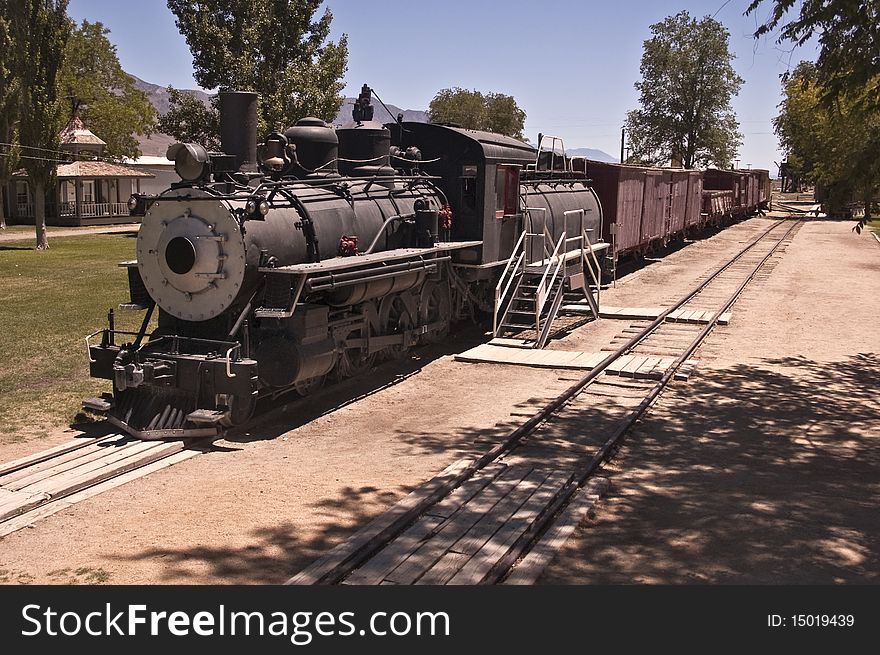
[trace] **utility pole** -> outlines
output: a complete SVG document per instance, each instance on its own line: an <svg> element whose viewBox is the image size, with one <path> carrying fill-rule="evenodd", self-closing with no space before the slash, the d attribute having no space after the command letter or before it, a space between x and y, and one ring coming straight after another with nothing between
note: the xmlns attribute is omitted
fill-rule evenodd
<svg viewBox="0 0 880 655"><path fill-rule="evenodd" d="M620 157L620 163L623 164L624 162L624 156L625 134L625 127L621 127L621 134Z"/></svg>

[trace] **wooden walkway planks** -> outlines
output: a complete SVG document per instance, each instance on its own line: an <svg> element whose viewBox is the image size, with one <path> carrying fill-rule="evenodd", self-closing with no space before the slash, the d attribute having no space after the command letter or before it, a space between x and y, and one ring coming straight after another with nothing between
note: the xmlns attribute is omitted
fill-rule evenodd
<svg viewBox="0 0 880 655"><path fill-rule="evenodd" d="M38 453L0 464L0 476L3 476L14 471L39 463L54 457L62 455L106 439L108 437L102 437L98 438L78 438ZM119 436L115 434L112 438L116 438Z"/></svg>
<svg viewBox="0 0 880 655"><path fill-rule="evenodd" d="M198 455L204 451L197 449L187 449L175 454L99 483L67 496L60 500L44 503L31 510L22 513L0 523L0 537L1 537L33 524L33 522L51 515L68 508L77 503L151 473Z"/></svg>
<svg viewBox="0 0 880 655"><path fill-rule="evenodd" d="M588 353L580 351L547 350L535 349L526 349L488 344L481 344L467 351L454 355L456 361L479 363L495 363L528 366L540 368L554 368L580 370L591 369L606 357L600 353Z"/></svg>
<svg viewBox="0 0 880 655"><path fill-rule="evenodd" d="M541 368L554 368L576 370L590 370L600 363L608 354L607 352L592 353L576 351L538 350L527 350L482 344L453 357L457 360L467 362L492 363L527 366ZM624 377L659 380L676 358L672 355L666 356L632 354L621 356L604 370L606 374ZM698 362L694 360L688 360L676 374L675 380L687 380ZM671 353L678 350L670 348Z"/></svg>
<svg viewBox="0 0 880 655"><path fill-rule="evenodd" d="M448 584L480 584L497 562L505 556L522 534L530 530L536 519L562 489L571 476L568 472L554 471L546 478L544 483L523 503L509 520L491 535L478 552L449 580Z"/></svg>
<svg viewBox="0 0 880 655"><path fill-rule="evenodd" d="M142 441L125 436L114 435L109 437L71 442L3 466L4 473L0 476L0 518L4 534L14 531L17 527L8 528L7 523L24 515L30 516L29 521L53 513L39 511L44 505L101 485L103 490L123 483L116 478L132 479L180 460L162 462L190 447L192 455L200 453L202 444L183 441Z"/></svg>
<svg viewBox="0 0 880 655"><path fill-rule="evenodd" d="M622 320L656 320L667 308L663 307L631 308L607 306L600 306L600 318ZM702 324L707 324L715 312L706 310L683 309L671 312L666 318L666 322L680 322ZM590 314L591 310L587 304L568 304L561 307L562 312L578 314ZM732 317L732 312L725 312L719 317L718 325L728 325ZM686 314L689 318L682 318Z"/></svg>
<svg viewBox="0 0 880 655"><path fill-rule="evenodd" d="M485 489L464 505L429 539L397 566L382 578L400 584L413 584L443 556L456 542L467 534L469 530L491 511L526 478L532 473L527 467L514 466L508 468Z"/></svg>
<svg viewBox="0 0 880 655"><path fill-rule="evenodd" d="M338 545L298 574L289 579L285 584L300 585L318 584L324 577L345 566L346 563L371 541L381 539L384 534L392 532L397 526L396 524L415 508L428 501L436 493L476 461L465 457L456 461L435 477L419 487L387 511L378 516L366 526L358 531L347 540Z"/></svg>
<svg viewBox="0 0 880 655"><path fill-rule="evenodd" d="M533 585L540 575L552 559L556 552L562 548L575 529L586 517L589 512L610 487L608 478L597 478L588 482L583 489L579 490L566 509L553 525L549 528L531 550L513 569L510 574L502 583L512 585Z"/></svg>
<svg viewBox="0 0 880 655"><path fill-rule="evenodd" d="M569 472L542 470L530 467L495 464L480 472L440 503L441 509L431 508L402 534L363 564L345 580L344 584L476 584L483 580L493 567L510 549L523 533L529 530L542 511L562 489L571 477Z"/></svg>

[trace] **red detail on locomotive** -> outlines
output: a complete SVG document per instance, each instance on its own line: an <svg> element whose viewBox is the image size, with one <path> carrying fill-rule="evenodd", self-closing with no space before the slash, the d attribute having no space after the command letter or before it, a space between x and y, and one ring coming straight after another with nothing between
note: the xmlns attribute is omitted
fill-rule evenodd
<svg viewBox="0 0 880 655"><path fill-rule="evenodd" d="M359 251L357 247L358 241L358 237L355 235L343 235L340 240L337 252L337 255L342 257L362 255L363 253Z"/></svg>
<svg viewBox="0 0 880 655"><path fill-rule="evenodd" d="M450 229L452 225L452 211L451 207L447 203L438 211L439 219L439 227L446 230Z"/></svg>

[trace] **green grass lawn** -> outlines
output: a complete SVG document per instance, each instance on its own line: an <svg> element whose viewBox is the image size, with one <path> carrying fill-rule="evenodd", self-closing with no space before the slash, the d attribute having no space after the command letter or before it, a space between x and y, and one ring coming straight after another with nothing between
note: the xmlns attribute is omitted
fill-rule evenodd
<svg viewBox="0 0 880 655"><path fill-rule="evenodd" d="M106 325L107 310L128 299L127 274L117 263L135 258L135 234L97 234L57 238L48 251L40 252L19 242L0 244L0 443L17 440L70 424L80 409L80 400L111 389L111 382L89 379L84 336ZM143 316L141 312L116 312L117 329L137 329Z"/></svg>
<svg viewBox="0 0 880 655"><path fill-rule="evenodd" d="M875 232L880 233L880 218L875 218L867 223L868 227Z"/></svg>

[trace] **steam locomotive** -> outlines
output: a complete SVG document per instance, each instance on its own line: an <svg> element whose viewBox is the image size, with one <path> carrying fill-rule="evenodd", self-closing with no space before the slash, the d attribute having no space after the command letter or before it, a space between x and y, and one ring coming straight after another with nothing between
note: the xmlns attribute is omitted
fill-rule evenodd
<svg viewBox="0 0 880 655"><path fill-rule="evenodd" d="M131 298L122 308L146 312L138 332L116 331L111 311L109 325L87 338L91 376L113 381L113 391L83 403L136 437L148 439L211 436L249 419L259 398L295 390L305 394L329 377L343 378L364 372L379 358L395 357L418 344L444 339L454 321L499 309L499 294L516 273L538 265L554 272L535 280L531 310L539 325L548 294L557 300L563 292L581 292L593 302L587 267L609 247L602 239L602 208L584 173L558 166L555 152L496 134L443 125L399 121L385 125L373 120L372 91L365 85L352 110L352 122L334 130L319 119L305 118L285 130L272 132L257 145L256 94L243 92L220 93L222 153L209 152L196 144L173 144L167 152L182 180L158 196L132 195L129 208L144 215L137 239L137 261L126 262ZM501 299L508 326L516 327L515 314L527 314L515 299ZM158 328L148 331L156 311Z"/></svg>

